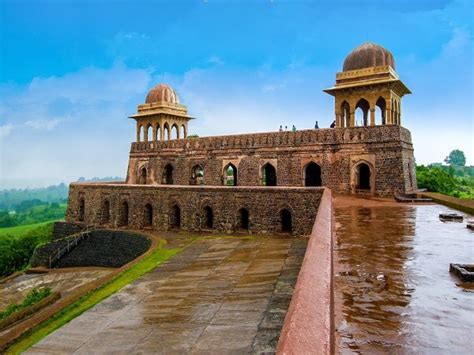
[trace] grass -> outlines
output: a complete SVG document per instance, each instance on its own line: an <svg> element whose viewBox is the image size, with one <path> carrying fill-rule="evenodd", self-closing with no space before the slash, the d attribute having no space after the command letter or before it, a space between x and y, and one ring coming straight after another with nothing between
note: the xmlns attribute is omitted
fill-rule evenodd
<svg viewBox="0 0 474 355"><path fill-rule="evenodd" d="M15 313L19 312L28 307L40 301L51 294L51 289L47 288L41 289L33 288L26 296L24 300L20 303L11 303L5 310L0 312L0 319L6 318Z"/></svg>
<svg viewBox="0 0 474 355"><path fill-rule="evenodd" d="M166 241L161 241L159 246L149 255L129 269L123 272L107 283L95 290L87 294L55 315L21 338L7 350L7 354L19 354L35 344L54 331L91 308L106 298L112 295L141 276L150 271L182 250L182 248L168 249L162 249Z"/></svg>
<svg viewBox="0 0 474 355"><path fill-rule="evenodd" d="M38 227L40 227L46 225L52 221L46 221L48 222L43 222L26 225L23 225L11 227L0 228L0 238L5 236L8 235L15 237L21 235L22 235Z"/></svg>

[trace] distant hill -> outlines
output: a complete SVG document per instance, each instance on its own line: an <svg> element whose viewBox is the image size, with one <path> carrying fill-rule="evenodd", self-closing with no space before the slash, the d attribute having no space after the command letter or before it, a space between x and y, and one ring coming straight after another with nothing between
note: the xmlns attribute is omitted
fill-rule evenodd
<svg viewBox="0 0 474 355"><path fill-rule="evenodd" d="M38 200L44 203L62 203L67 202L68 194L68 186L64 183L59 183L61 184L49 186L44 188L10 189L0 190L0 210L15 210L26 204L34 200L34 204L38 204ZM124 181L124 179L120 177L107 177L101 178L95 177L91 179L85 179L84 177L80 177L77 181L81 182L120 181Z"/></svg>

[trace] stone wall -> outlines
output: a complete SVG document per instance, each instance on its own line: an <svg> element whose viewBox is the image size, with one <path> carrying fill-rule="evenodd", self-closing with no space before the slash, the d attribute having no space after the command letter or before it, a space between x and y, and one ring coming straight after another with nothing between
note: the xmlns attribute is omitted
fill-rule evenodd
<svg viewBox="0 0 474 355"><path fill-rule="evenodd" d="M414 158L410 132L401 126L394 125L382 126L308 130L293 132L278 132L183 139L167 141L141 142L132 143L126 183L133 184L144 183L139 177L144 168L147 172L146 184L165 184L165 167L170 164L173 170L173 184L184 185L201 184L215 186L225 185L225 168L230 162L237 168L238 186L262 186L262 167L267 163L271 163L277 170L277 186L305 186L305 169L308 163L315 162L320 166L322 185L331 188L334 192L350 193L356 190L357 165L364 161L370 167L373 183L369 192L379 195L390 195L412 192L416 187L416 177L414 173ZM204 177L198 181L192 178L193 168L198 164L204 169Z"/></svg>
<svg viewBox="0 0 474 355"><path fill-rule="evenodd" d="M138 185L94 183L71 183L69 193L69 201L66 217L67 222L78 223L80 219L81 204L83 203L83 223L87 225L101 225L115 228L120 227L128 229L149 229L165 231L174 228L189 231L206 231L232 233L239 230L242 226L243 208L248 212L248 232L253 233L269 233L288 232L298 235L309 235L313 224L324 188L272 187L234 187L214 186ZM284 215L284 209L291 215L291 231L283 230L288 219ZM212 226L208 225L208 213L205 207L212 209ZM176 211L179 207L179 218Z"/></svg>
<svg viewBox="0 0 474 355"><path fill-rule="evenodd" d="M53 266L58 267L78 267L87 266L110 267L119 267L135 259L149 249L151 242L146 236L136 233L125 231L99 229L87 233L87 237L81 240L78 245L72 248L70 252L67 253ZM59 248L65 247L72 237L65 237L67 238L58 239L37 248L31 260L31 264L35 267L40 266L49 267L49 257L55 254Z"/></svg>
<svg viewBox="0 0 474 355"><path fill-rule="evenodd" d="M84 229L84 225L83 224L75 223L59 222L55 222L54 224L52 236L52 240L55 240L64 238L71 235L79 233Z"/></svg>

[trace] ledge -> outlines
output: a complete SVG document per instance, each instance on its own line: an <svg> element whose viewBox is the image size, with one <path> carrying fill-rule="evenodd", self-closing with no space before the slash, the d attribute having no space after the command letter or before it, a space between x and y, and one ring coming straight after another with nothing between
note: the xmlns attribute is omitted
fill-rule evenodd
<svg viewBox="0 0 474 355"><path fill-rule="evenodd" d="M333 271L333 223L331 190L325 189L307 248L303 262L279 340L276 354L333 354L334 346Z"/></svg>
<svg viewBox="0 0 474 355"><path fill-rule="evenodd" d="M439 193L431 192L424 192L418 194L422 196L431 198L435 202L469 214L474 215L474 200L465 200L450 196Z"/></svg>

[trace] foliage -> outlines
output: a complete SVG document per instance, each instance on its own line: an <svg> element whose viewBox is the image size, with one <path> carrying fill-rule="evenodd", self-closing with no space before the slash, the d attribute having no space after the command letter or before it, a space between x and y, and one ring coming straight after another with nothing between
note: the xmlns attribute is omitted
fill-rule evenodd
<svg viewBox="0 0 474 355"><path fill-rule="evenodd" d="M26 296L24 300L20 303L13 303L9 304L5 310L0 312L0 319L6 318L12 314L20 311L40 301L45 298L51 294L51 289L47 287L42 289L33 288Z"/></svg>
<svg viewBox="0 0 474 355"><path fill-rule="evenodd" d="M20 339L18 342L8 349L7 353L21 353L54 331L113 294L146 273L152 270L182 250L178 248L174 249L163 249L163 243L161 243L152 253L124 272L120 274L110 281L97 289L92 291L64 309L60 312L52 317L28 334Z"/></svg>
<svg viewBox="0 0 474 355"><path fill-rule="evenodd" d="M7 210L16 210L21 207L22 203L25 208L32 207L36 201L40 201L42 203L60 202L64 203L67 201L68 191L68 187L63 183L45 188L23 189L18 189L0 190L0 209Z"/></svg>
<svg viewBox="0 0 474 355"><path fill-rule="evenodd" d="M53 223L51 222L40 226L36 228L29 230L23 234L19 234L15 236L8 234L0 235L0 277L6 276L16 271L22 270L28 265L35 248L39 245L51 241Z"/></svg>
<svg viewBox="0 0 474 355"><path fill-rule="evenodd" d="M45 225L51 224L51 220L46 222L37 223L33 224L16 226L3 228L0 228L0 239L5 236L12 237L16 237L24 234L29 231Z"/></svg>
<svg viewBox="0 0 474 355"><path fill-rule="evenodd" d="M17 211L0 210L0 228L5 227L9 227L21 225L27 225L42 222L62 219L64 217L67 205L64 203L60 204L56 202L50 203L45 203L39 200L29 200L23 201L17 206Z"/></svg>
<svg viewBox="0 0 474 355"><path fill-rule="evenodd" d="M460 167L465 166L466 160L464 152L460 150L457 149L452 151L451 152L444 160L448 165L452 166L456 166Z"/></svg>
<svg viewBox="0 0 474 355"><path fill-rule="evenodd" d="M417 166L416 170L417 174L418 188L425 188L432 192L436 192L464 199L474 199L474 167L459 167L461 166L453 167L436 164L437 165L422 166Z"/></svg>

